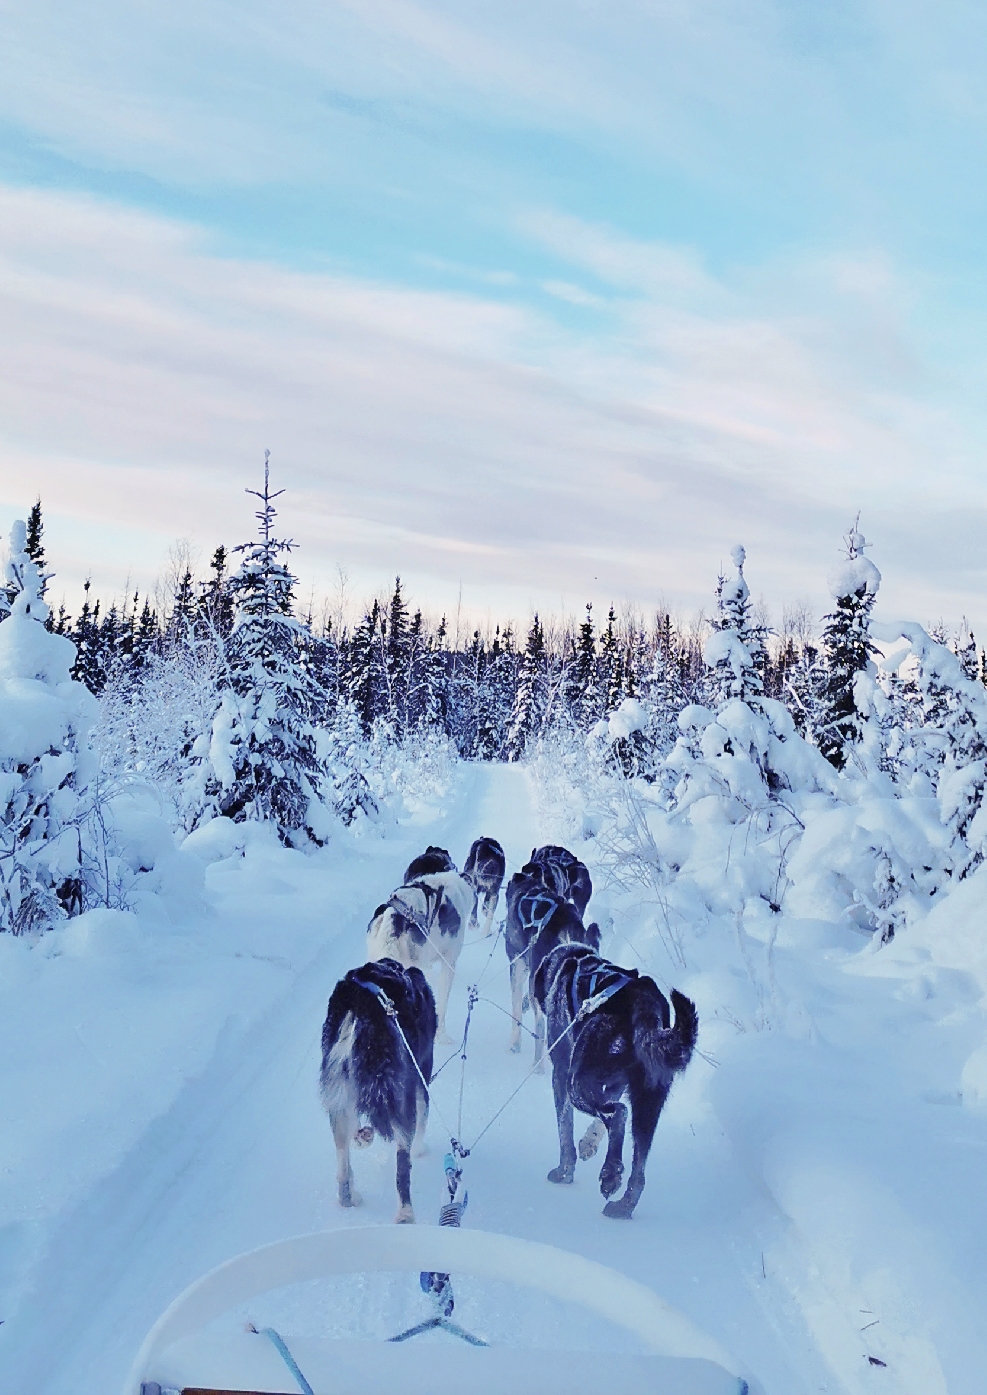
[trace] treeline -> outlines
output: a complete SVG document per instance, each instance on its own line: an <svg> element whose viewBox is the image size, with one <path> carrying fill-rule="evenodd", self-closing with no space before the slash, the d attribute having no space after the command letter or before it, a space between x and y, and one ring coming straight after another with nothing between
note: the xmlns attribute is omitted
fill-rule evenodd
<svg viewBox="0 0 987 1395"><path fill-rule="evenodd" d="M319 695L317 718L329 722L345 707L353 711L365 736L384 722L398 739L426 726L447 735L464 759L518 760L531 740L559 721L588 732L629 698L643 698L657 715L656 734L663 748L673 744L678 713L690 703L712 700L712 678L703 658L703 642L712 622L682 627L666 609L647 620L611 609L601 624L588 604L581 624L545 622L537 615L520 635L509 620L488 634L451 635L445 617L436 624L409 605L399 576L387 601L374 600L358 624L351 626L309 616L296 617L295 648L310 693ZM208 641L226 644L237 622L237 556L247 544L231 550L219 545L212 556L206 580L197 580L189 567L180 573L164 606L138 594L105 607L85 583L83 607L73 617L63 605L50 615L46 628L71 640L77 649L72 675L96 695L138 684L148 665L176 661L181 650ZM824 681L820 646L807 637L804 616L800 635L773 636L763 625L757 658L764 694L788 703L800 728L811 726L816 693ZM44 546L41 501L36 502L28 519L27 550L45 581L50 580ZM297 611L292 576L277 603L286 615Z"/></svg>

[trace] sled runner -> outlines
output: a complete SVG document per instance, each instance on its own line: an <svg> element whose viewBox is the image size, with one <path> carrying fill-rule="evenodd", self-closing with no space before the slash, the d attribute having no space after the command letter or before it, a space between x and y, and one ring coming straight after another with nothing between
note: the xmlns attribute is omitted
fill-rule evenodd
<svg viewBox="0 0 987 1395"><path fill-rule="evenodd" d="M468 1390L471 1395L492 1395L534 1388L544 1395L571 1395L613 1389L624 1395L755 1395L757 1387L737 1374L737 1365L718 1343L644 1285L598 1263L548 1245L480 1231L441 1227L382 1226L317 1233L277 1242L232 1259L196 1281L175 1300L150 1330L132 1368L122 1395L163 1395L167 1392L249 1392L253 1395L357 1395L435 1395L436 1391ZM495 1346L478 1347L446 1337L432 1344L318 1340L309 1335L283 1335L258 1325L251 1330L221 1319L249 1302L261 1313L265 1295L285 1287L340 1274L378 1273L392 1271L422 1271L502 1280L573 1304L633 1335L647 1355Z"/></svg>

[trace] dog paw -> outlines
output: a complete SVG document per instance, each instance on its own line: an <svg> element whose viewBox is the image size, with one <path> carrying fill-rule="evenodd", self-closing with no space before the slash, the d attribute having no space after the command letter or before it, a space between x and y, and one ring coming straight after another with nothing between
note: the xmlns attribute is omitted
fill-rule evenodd
<svg viewBox="0 0 987 1395"><path fill-rule="evenodd" d="M374 1128L367 1126L359 1128L354 1134L353 1139L354 1146L358 1148L364 1148L368 1146L373 1142L374 1136Z"/></svg>
<svg viewBox="0 0 987 1395"><path fill-rule="evenodd" d="M606 1198L611 1197L619 1188L623 1174L623 1167L619 1165L609 1168L605 1166L601 1171L599 1180L601 1193Z"/></svg>
<svg viewBox="0 0 987 1395"><path fill-rule="evenodd" d="M358 1206L362 1204L362 1197L350 1183L341 1183L339 1186L339 1203L342 1207L347 1208Z"/></svg>
<svg viewBox="0 0 987 1395"><path fill-rule="evenodd" d="M546 1071L546 1067L544 1059L543 1057L534 1063L533 1068L533 1074L544 1075Z"/></svg>
<svg viewBox="0 0 987 1395"><path fill-rule="evenodd" d="M566 1168L560 1166L551 1170L547 1175L547 1180L556 1184L572 1184L574 1179L574 1168L570 1167Z"/></svg>
<svg viewBox="0 0 987 1395"><path fill-rule="evenodd" d="M418 1159L428 1156L430 1151L427 1143L423 1142L412 1148L412 1156L417 1159Z"/></svg>
<svg viewBox="0 0 987 1395"><path fill-rule="evenodd" d="M435 1041L443 1045L448 1045L453 1044L453 1039L444 1028L436 1032Z"/></svg>
<svg viewBox="0 0 987 1395"><path fill-rule="evenodd" d="M415 1224L415 1218L412 1206L408 1204L400 1206L396 1214L395 1219L395 1224Z"/></svg>
<svg viewBox="0 0 987 1395"><path fill-rule="evenodd" d="M512 1054L519 1054L521 1050L521 1043L520 1040L511 1043L508 1051Z"/></svg>
<svg viewBox="0 0 987 1395"><path fill-rule="evenodd" d="M628 1204L622 1199L615 1201L609 1201L603 1211L603 1215L612 1219L617 1219L630 1220L633 1214L634 1204Z"/></svg>

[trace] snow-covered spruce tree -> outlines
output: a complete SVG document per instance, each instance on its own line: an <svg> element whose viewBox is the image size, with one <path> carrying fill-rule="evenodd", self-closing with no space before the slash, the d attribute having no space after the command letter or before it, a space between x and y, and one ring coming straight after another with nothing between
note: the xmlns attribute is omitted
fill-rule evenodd
<svg viewBox="0 0 987 1395"><path fill-rule="evenodd" d="M574 653L566 674L566 704L574 723L584 730L589 730L601 716L602 703L597 669L598 664L591 603L587 603L585 618L579 628Z"/></svg>
<svg viewBox="0 0 987 1395"><path fill-rule="evenodd" d="M706 643L704 654L707 665L715 671L721 701L736 699L757 704L763 695L763 681L757 659L764 649L763 630L753 621L750 594L743 572L746 554L742 545L732 548L731 556L737 570L735 577L728 579L720 575L717 586L717 614L713 622L713 630Z"/></svg>
<svg viewBox="0 0 987 1395"><path fill-rule="evenodd" d="M514 762L522 758L530 740L539 735L542 729L548 704L548 659L544 629L536 612L527 637L525 650L522 657L506 743L507 760Z"/></svg>
<svg viewBox="0 0 987 1395"><path fill-rule="evenodd" d="M837 770L843 770L853 749L861 739L861 720L854 696L857 674L874 671L871 656L875 651L870 639L871 614L881 581L879 570L863 553L867 543L854 524L846 539L846 557L828 576L830 594L836 602L835 609L825 617L822 646L825 662L825 677L819 698L817 736L819 749Z"/></svg>
<svg viewBox="0 0 987 1395"><path fill-rule="evenodd" d="M907 730L893 729L894 752L909 773L909 791L921 797L933 791L939 803L941 822L951 835L944 871L958 881L982 863L987 849L987 810L983 807L987 785L987 694L980 683L965 672L962 658L916 624L897 624L887 634L905 638L909 644L913 670L909 681L915 695L909 714L913 719Z"/></svg>
<svg viewBox="0 0 987 1395"><path fill-rule="evenodd" d="M687 860L708 904L739 909L752 895L779 905L786 889L785 861L801 835L805 797L835 790L835 776L825 761L799 736L789 710L780 702L764 696L761 677L748 644L762 643L762 630L750 621L749 594L742 572L745 550L738 546L732 553L737 576L718 580L719 622L706 638L705 659L716 678L720 696L715 710L692 703L679 714L680 737L665 763L662 783L667 787L671 775L677 780L669 802L668 818L674 826L692 825L694 843ZM735 836L739 826L746 826L742 842Z"/></svg>
<svg viewBox="0 0 987 1395"><path fill-rule="evenodd" d="M71 641L44 629L50 611L41 597L43 578L26 550L26 525L19 521L12 527L5 585L12 598L11 611L0 623L0 930L21 934L40 931L83 908L83 864L81 824L87 812L87 789L95 770L87 738L98 714L98 703L85 687L69 675L76 654Z"/></svg>
<svg viewBox="0 0 987 1395"><path fill-rule="evenodd" d="M235 609L234 627L227 645L227 687L212 725L209 754L214 780L213 791L220 813L237 821L254 820L271 821L285 845L323 844L328 832L321 797L322 773L311 716L319 704L319 694L300 660L298 640L300 623L292 614L294 577L282 558L293 548L292 541L274 538L275 500L284 491L269 491L269 453L265 454L264 491L249 490L262 504L257 511L259 541L238 546L242 564L228 582Z"/></svg>

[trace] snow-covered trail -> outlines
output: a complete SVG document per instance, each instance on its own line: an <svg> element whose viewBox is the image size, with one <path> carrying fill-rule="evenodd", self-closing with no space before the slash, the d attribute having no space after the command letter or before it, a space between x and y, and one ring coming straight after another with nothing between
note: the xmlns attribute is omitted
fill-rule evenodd
<svg viewBox="0 0 987 1395"><path fill-rule="evenodd" d="M263 1014L227 1020L206 1063L107 1172L52 1226L24 1302L0 1334L0 1385L8 1395L100 1395L118 1388L144 1333L169 1300L195 1277L232 1255L273 1239L321 1228L391 1222L395 1207L393 1155L380 1142L354 1160L363 1207L343 1213L336 1204L331 1136L317 1096L319 1041L327 997L339 975L363 960L368 915L397 883L408 857L429 842L442 843L461 861L473 837L486 833L501 839L513 871L550 832L539 828L528 774L515 766L462 766L459 788L440 817L354 851L347 864L323 875L315 864L302 889L273 875L265 896L239 886L237 867L218 866L209 882L221 917L267 923L270 956L278 958L279 918L304 917L326 929L309 940L313 952L282 969L287 984ZM782 1246L787 1226L768 1195L737 1165L718 1120L686 1077L673 1094L657 1133L645 1194L630 1225L603 1219L594 1163L581 1164L573 1187L551 1187L545 1176L558 1157L549 1075L533 1077L483 1139L467 1165L470 1206L466 1223L569 1247L644 1280L742 1357L772 1395L837 1389L795 1305L762 1272L761 1250ZM508 1018L489 1003L478 1004L470 1038L462 1132L468 1144L530 1069L530 1037L519 1057L507 1054ZM436 1220L445 1140L439 1118L456 1120L460 1064L453 1060L435 1085L430 1155L414 1164L413 1189L419 1221ZM479 940L465 947L449 1011L450 1031L463 1021L468 983L481 979L483 994L506 1008L509 1002L504 944Z"/></svg>

